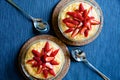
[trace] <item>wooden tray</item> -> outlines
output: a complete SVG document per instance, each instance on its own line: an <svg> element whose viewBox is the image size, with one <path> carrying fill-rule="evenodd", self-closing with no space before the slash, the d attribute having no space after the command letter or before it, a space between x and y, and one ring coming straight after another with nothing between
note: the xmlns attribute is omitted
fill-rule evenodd
<svg viewBox="0 0 120 80"><path fill-rule="evenodd" d="M50 35L39 35L41 36L36 36L28 40L23 46L20 51L18 59L19 67L19 68L21 72L25 78L25 79L29 80L30 78L31 77L28 78L25 74L21 65L23 57L24 54L25 56L25 51L28 46L30 46L30 44L38 40L44 39L53 41L54 42L59 45L62 50L63 50L65 58L65 63L62 70L61 71L55 79L58 80L63 80L61 79L65 76L68 71L70 64L70 57L68 49L66 45L56 38Z"/></svg>
<svg viewBox="0 0 120 80"><path fill-rule="evenodd" d="M53 29L60 40L69 45L78 46L82 46L87 44L91 42L95 39L96 39L100 32L101 32L103 21L103 17L101 17L101 25L98 30L96 34L94 36L87 40L80 42L79 42L75 41L77 42L69 40L63 36L63 35L60 30L58 26L58 16L60 11L65 5L71 1L82 1L80 0L61 0L56 6L53 12L52 19L52 25ZM96 4L97 6L100 10L101 16L102 14L102 12L99 6L94 0L89 0L93 2L92 3Z"/></svg>

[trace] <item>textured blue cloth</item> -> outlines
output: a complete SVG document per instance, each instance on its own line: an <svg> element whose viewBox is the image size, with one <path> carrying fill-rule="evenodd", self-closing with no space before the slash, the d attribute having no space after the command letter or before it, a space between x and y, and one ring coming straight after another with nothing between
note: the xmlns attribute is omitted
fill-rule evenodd
<svg viewBox="0 0 120 80"><path fill-rule="evenodd" d="M85 46L79 47L81 49L85 51L87 55L88 60L97 68L101 71L112 80L120 80L120 0L96 0L101 7L103 11L104 19L104 25L102 31L97 39L91 43ZM23 78L18 71L16 62L17 60L17 56L22 45L30 38L36 35L38 35L38 33L34 32L32 24L33 23L24 16L17 10L12 6L9 4L4 0L0 0L0 80L22 80ZM51 18L54 7L56 6L59 1L60 0L13 0L26 11L32 15L32 16L41 18L49 22L50 26L51 24ZM69 70L67 74L63 79L64 80L102 80L102 78L100 77L86 66L82 63L71 61L70 69ZM49 34L50 34L54 35L53 31L51 30ZM68 46L70 50L75 47L69 46Z"/></svg>

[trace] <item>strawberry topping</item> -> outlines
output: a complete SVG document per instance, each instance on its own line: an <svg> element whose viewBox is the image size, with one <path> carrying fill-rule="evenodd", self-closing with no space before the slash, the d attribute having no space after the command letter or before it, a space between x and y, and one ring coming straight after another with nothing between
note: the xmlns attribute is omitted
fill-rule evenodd
<svg viewBox="0 0 120 80"><path fill-rule="evenodd" d="M88 32L92 29L92 25L98 25L101 23L99 21L95 20L94 16L90 16L90 13L92 9L92 6L90 6L90 8L88 10L84 8L83 4L81 2L79 5L79 9L77 9L71 12L67 12L66 14L70 16L68 17L64 19L63 18L63 23L65 23L68 28L68 29L63 32L66 33L71 33L71 37L73 37L73 38L78 34L80 33L81 34L85 36L86 38L88 36Z"/></svg>
<svg viewBox="0 0 120 80"><path fill-rule="evenodd" d="M55 57L59 51L59 49L54 50L53 48L50 48L50 45L48 41L44 44L46 45L42 48L41 52L37 52L39 51L33 49L32 52L32 53L34 56L34 57L26 62L27 64L31 64L32 67L36 67L37 69L36 73L38 74L43 73L44 77L47 78L48 77L48 73L54 76L56 75L54 71L53 72L54 67L52 66L59 65L59 64L56 60L55 62Z"/></svg>

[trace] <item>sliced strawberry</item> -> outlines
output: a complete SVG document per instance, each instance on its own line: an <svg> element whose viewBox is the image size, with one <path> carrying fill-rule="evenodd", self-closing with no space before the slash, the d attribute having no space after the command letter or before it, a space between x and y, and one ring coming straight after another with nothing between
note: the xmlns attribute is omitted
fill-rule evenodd
<svg viewBox="0 0 120 80"><path fill-rule="evenodd" d="M84 24L84 26L88 28L90 30L91 29L91 25L90 21L85 21Z"/></svg>
<svg viewBox="0 0 120 80"><path fill-rule="evenodd" d="M78 25L79 23L79 22L74 20L70 18L67 18L63 19L63 22L66 23L66 22L71 23L75 25Z"/></svg>
<svg viewBox="0 0 120 80"><path fill-rule="evenodd" d="M71 23L67 22L65 23L67 27L71 28L75 27L75 25Z"/></svg>
<svg viewBox="0 0 120 80"><path fill-rule="evenodd" d="M48 69L53 69L53 67L50 63L46 63L46 67L50 68Z"/></svg>
<svg viewBox="0 0 120 80"><path fill-rule="evenodd" d="M34 64L35 62L35 60L31 59L30 61L29 59L26 63L30 64Z"/></svg>
<svg viewBox="0 0 120 80"><path fill-rule="evenodd" d="M40 57L40 53L36 50L32 50L33 55L37 57Z"/></svg>
<svg viewBox="0 0 120 80"><path fill-rule="evenodd" d="M40 58L38 57L33 57L34 60L38 62L40 61Z"/></svg>
<svg viewBox="0 0 120 80"><path fill-rule="evenodd" d="M46 64L44 63L42 63L42 69L43 71L46 67Z"/></svg>
<svg viewBox="0 0 120 80"><path fill-rule="evenodd" d="M49 62L55 58L53 57L47 57L45 58L46 62Z"/></svg>
<svg viewBox="0 0 120 80"><path fill-rule="evenodd" d="M47 62L46 61L46 59L47 55L42 55L44 56L40 56L42 57L40 58L43 63Z"/></svg>
<svg viewBox="0 0 120 80"><path fill-rule="evenodd" d="M37 70L37 74L41 73L42 69L42 65L40 65Z"/></svg>
<svg viewBox="0 0 120 80"><path fill-rule="evenodd" d="M44 48L42 48L41 53L41 55L45 55L45 51Z"/></svg>
<svg viewBox="0 0 120 80"><path fill-rule="evenodd" d="M50 69L49 72L51 75L56 76L55 71L54 73L53 69Z"/></svg>
<svg viewBox="0 0 120 80"><path fill-rule="evenodd" d="M90 23L91 21L91 25L96 25L100 24L100 22L96 20L91 20Z"/></svg>
<svg viewBox="0 0 120 80"><path fill-rule="evenodd" d="M47 56L50 56L51 52L52 54L53 49L52 47L47 53Z"/></svg>
<svg viewBox="0 0 120 80"><path fill-rule="evenodd" d="M57 61L53 60L50 62L52 65L59 65L59 63Z"/></svg>
<svg viewBox="0 0 120 80"><path fill-rule="evenodd" d="M79 7L79 11L82 12L84 11L84 8L82 3L80 3Z"/></svg>
<svg viewBox="0 0 120 80"><path fill-rule="evenodd" d="M47 41L44 47L45 52L48 52L50 48L49 42Z"/></svg>
<svg viewBox="0 0 120 80"><path fill-rule="evenodd" d="M56 49L56 50L52 52L50 56L52 57L56 56L59 50L60 49Z"/></svg>
<svg viewBox="0 0 120 80"><path fill-rule="evenodd" d="M85 19L83 18L81 13L77 13L76 19L77 18L81 21L83 21Z"/></svg>
<svg viewBox="0 0 120 80"><path fill-rule="evenodd" d="M74 29L75 28L70 28L66 30L65 29L64 33L69 33L73 31Z"/></svg>
<svg viewBox="0 0 120 80"><path fill-rule="evenodd" d="M34 67L38 67L38 65L36 61L35 61L33 65L31 66Z"/></svg>
<svg viewBox="0 0 120 80"><path fill-rule="evenodd" d="M87 27L83 27L80 31L81 34L84 34L85 30L87 30Z"/></svg>
<svg viewBox="0 0 120 80"><path fill-rule="evenodd" d="M88 35L89 30L85 30L84 34L86 38Z"/></svg>
<svg viewBox="0 0 120 80"><path fill-rule="evenodd" d="M76 15L77 17L76 12L67 12L67 14L73 17L76 17Z"/></svg>
<svg viewBox="0 0 120 80"><path fill-rule="evenodd" d="M48 76L48 72L47 69L44 69L43 72L45 78L49 77Z"/></svg>
<svg viewBox="0 0 120 80"><path fill-rule="evenodd" d="M84 10L83 13L83 17L86 18L87 16L87 12L88 14L87 10Z"/></svg>
<svg viewBox="0 0 120 80"><path fill-rule="evenodd" d="M74 37L79 33L79 29L77 27L72 33L71 37Z"/></svg>

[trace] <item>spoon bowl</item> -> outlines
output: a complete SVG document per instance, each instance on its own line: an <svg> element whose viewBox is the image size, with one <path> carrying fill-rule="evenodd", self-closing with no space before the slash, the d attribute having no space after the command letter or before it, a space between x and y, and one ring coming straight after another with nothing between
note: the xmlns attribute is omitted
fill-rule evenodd
<svg viewBox="0 0 120 80"><path fill-rule="evenodd" d="M97 73L99 74L97 75L99 75L105 80L111 80L106 76L96 68L86 59L86 55L85 52L79 49L73 49L71 52L72 57L76 60L76 61L85 63L87 65L93 70Z"/></svg>

